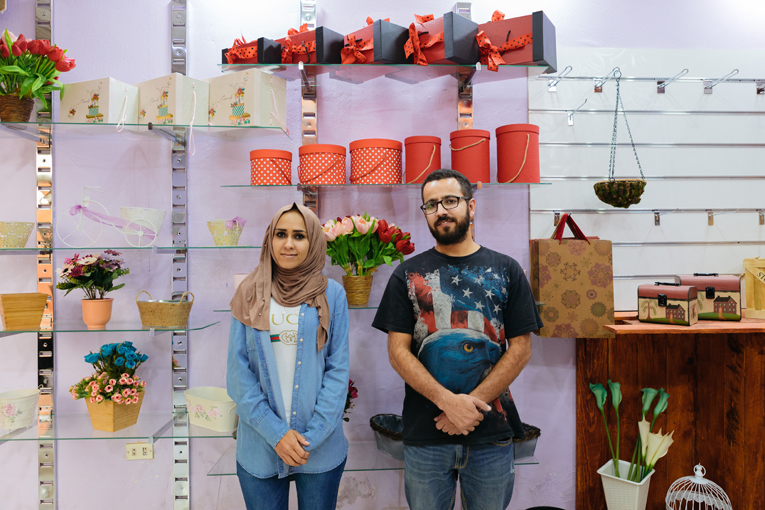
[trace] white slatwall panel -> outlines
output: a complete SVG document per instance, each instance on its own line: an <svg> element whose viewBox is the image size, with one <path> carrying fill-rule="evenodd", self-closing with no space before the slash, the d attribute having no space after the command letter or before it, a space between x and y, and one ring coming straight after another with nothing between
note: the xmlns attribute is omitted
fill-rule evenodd
<svg viewBox="0 0 765 510"><path fill-rule="evenodd" d="M608 178L609 147L581 145L611 143L616 88L613 80L606 83L601 94L593 92L593 81L560 81L555 92L548 92L546 79L529 78L529 122L540 126L540 159L542 182L549 178L553 186L532 186L530 192L530 232L532 238L549 237L553 230L553 210L567 211L572 209L605 210L602 214L574 214L575 219L585 233L621 243L692 242L710 244L660 246L642 245L614 246L615 297L617 310L636 310L636 287L659 279L654 277L622 279L618 276L682 274L694 272L743 273L742 259L765 255L765 231L756 212L718 214L710 227L706 212L663 214L659 226L655 226L653 213L638 213L642 209L765 209L765 95L756 95L755 83L720 83L711 94L704 94L702 81L682 81L669 84L665 94L656 94L656 82L621 81L621 91L635 143L663 144L659 147L637 147L644 173L649 179L641 203L623 212L597 200L592 187L596 181ZM630 50L587 48L559 48L559 70L570 64L573 69L569 76L605 76L618 65L624 77L668 78L688 67L686 78L720 78L736 68L741 71L734 78L765 78L765 55L760 52L736 52L681 50ZM616 177L634 177L639 174L631 148L626 144L617 150ZM580 106L586 98L588 103L574 117L574 125L569 127L565 111ZM619 143L629 142L623 118L619 119ZM610 113L589 113L585 110L610 110ZM735 244L741 241L759 242L763 244ZM717 177L706 179L688 178L696 176ZM653 181L650 177L670 177ZM578 178L559 180L554 177Z"/></svg>

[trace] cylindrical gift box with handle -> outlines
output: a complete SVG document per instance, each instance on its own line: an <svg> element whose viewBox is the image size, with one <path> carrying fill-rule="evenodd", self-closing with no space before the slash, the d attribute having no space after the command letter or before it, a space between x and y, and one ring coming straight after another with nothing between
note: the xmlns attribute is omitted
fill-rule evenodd
<svg viewBox="0 0 765 510"><path fill-rule="evenodd" d="M454 131L450 134L451 168L465 175L471 183L481 182L486 183L490 182L490 132L485 130L470 129Z"/></svg>
<svg viewBox="0 0 765 510"><path fill-rule="evenodd" d="M250 184L254 186L273 185L291 185L292 181L291 169L292 159L292 153L288 151L267 149L255 150L250 152L251 170L251 180Z"/></svg>
<svg viewBox="0 0 765 510"><path fill-rule="evenodd" d="M400 141L385 139L366 139L350 142L351 164L350 183L355 184L402 184L402 153L403 145Z"/></svg>
<svg viewBox="0 0 765 510"><path fill-rule="evenodd" d="M409 184L416 183L422 183L427 176L434 171L441 168L441 138L434 136L413 136L405 139L404 143L405 147L405 173L406 177L405 182Z"/></svg>
<svg viewBox="0 0 765 510"><path fill-rule="evenodd" d="M301 185L338 185L345 184L346 170L346 150L344 146L325 144L313 144L299 147L299 156L298 177Z"/></svg>
<svg viewBox="0 0 765 510"><path fill-rule="evenodd" d="M497 183L540 183L539 152L539 127L531 124L512 124L499 127L496 130L497 158Z"/></svg>

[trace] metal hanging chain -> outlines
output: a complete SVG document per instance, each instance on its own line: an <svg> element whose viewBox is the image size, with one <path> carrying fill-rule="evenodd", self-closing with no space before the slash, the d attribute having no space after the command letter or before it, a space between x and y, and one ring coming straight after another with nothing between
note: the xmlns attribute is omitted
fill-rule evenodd
<svg viewBox="0 0 765 510"><path fill-rule="evenodd" d="M609 181L614 181L615 164L617 143L617 135L619 111L620 106L624 117L629 136L630 141L642 179L645 179L633 139L620 93L620 79L622 75L620 70L617 66L614 73L616 84L616 103L612 137L610 151L609 176Z"/></svg>

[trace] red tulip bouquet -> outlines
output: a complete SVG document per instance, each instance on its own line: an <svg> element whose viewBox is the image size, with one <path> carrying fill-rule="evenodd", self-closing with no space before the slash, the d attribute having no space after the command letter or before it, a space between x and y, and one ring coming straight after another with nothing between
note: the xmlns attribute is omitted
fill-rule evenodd
<svg viewBox="0 0 765 510"><path fill-rule="evenodd" d="M411 242L411 234L402 231L394 225L365 213L362 215L348 216L327 221L322 228L327 240L327 252L331 259L332 265L337 265L343 268L349 276L368 276L374 273L379 266L383 264L392 265L394 261L403 261L404 255L412 254L416 246Z"/></svg>
<svg viewBox="0 0 765 510"><path fill-rule="evenodd" d="M0 38L0 95L16 95L21 99L39 98L47 109L47 103L43 95L59 89L62 87L56 81L61 73L69 71L75 67L75 60L65 56L67 50L62 49L56 46L51 46L49 40L26 40L23 34L16 37L6 29Z"/></svg>

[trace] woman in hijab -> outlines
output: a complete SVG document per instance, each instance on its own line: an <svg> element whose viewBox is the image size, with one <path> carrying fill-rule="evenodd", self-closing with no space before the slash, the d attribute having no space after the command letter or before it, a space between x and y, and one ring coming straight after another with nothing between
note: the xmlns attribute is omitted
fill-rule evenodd
<svg viewBox="0 0 765 510"><path fill-rule="evenodd" d="M228 393L236 403L239 420L237 439L237 473L248 510L288 510L289 482L295 480L300 510L334 510L348 448L341 424L347 393L349 376L348 331L349 327L347 301L343 287L320 273L325 265L326 243L319 219L309 209L294 203L279 210L265 233L258 267L241 282L231 303L233 316L230 329L227 380Z"/></svg>

